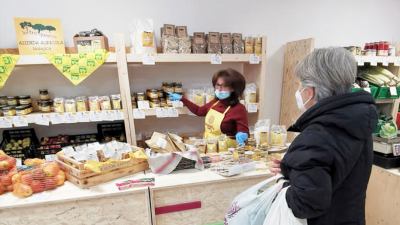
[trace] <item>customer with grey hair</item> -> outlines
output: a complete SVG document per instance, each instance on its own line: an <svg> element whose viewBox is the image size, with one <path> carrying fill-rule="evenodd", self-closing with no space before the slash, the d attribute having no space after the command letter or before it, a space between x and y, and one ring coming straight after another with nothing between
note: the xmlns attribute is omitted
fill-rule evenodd
<svg viewBox="0 0 400 225"><path fill-rule="evenodd" d="M365 205L366 191L371 171L373 158L372 143L372 134L377 122L377 113L374 100L370 94L366 92L351 93L351 87L356 78L357 66L354 58L349 52L342 48L325 48L315 50L299 63L295 72L301 84L295 96L298 108L304 112L289 131L301 132L292 143L282 161L275 161L272 170L281 173L288 181L289 187L286 194L286 200L294 215L299 218L306 218L309 225L354 225L365 225Z"/></svg>

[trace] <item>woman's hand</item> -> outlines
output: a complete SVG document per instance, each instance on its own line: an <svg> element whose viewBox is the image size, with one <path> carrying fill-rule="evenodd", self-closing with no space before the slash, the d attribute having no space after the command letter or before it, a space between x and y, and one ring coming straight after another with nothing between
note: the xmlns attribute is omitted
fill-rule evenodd
<svg viewBox="0 0 400 225"><path fill-rule="evenodd" d="M274 159L273 158L271 167L270 171L274 174L276 175L277 174L281 172L281 167L280 169L281 161L282 160Z"/></svg>
<svg viewBox="0 0 400 225"><path fill-rule="evenodd" d="M180 101L182 99L182 95L175 93L169 92L168 95L169 95L169 99L172 101Z"/></svg>

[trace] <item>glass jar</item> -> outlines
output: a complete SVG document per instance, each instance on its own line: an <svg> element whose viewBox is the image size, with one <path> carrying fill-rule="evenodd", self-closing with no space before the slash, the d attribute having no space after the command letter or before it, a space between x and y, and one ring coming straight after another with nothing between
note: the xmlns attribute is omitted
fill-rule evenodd
<svg viewBox="0 0 400 225"><path fill-rule="evenodd" d="M166 99L164 98L160 98L160 107L166 108L167 106L168 108L168 104Z"/></svg>
<svg viewBox="0 0 400 225"><path fill-rule="evenodd" d="M93 96L89 97L89 110L92 111L100 111L100 106L99 97L97 96Z"/></svg>
<svg viewBox="0 0 400 225"><path fill-rule="evenodd" d="M15 106L7 106L3 108L3 112L4 116L15 116L16 114L16 110Z"/></svg>
<svg viewBox="0 0 400 225"><path fill-rule="evenodd" d="M23 106L19 106L15 107L16 111L16 115L20 116L29 114L29 109L28 111L29 106L25 105L21 105Z"/></svg>
<svg viewBox="0 0 400 225"><path fill-rule="evenodd" d="M0 105L7 105L8 104L7 97L8 96L0 96Z"/></svg>
<svg viewBox="0 0 400 225"><path fill-rule="evenodd" d="M84 96L80 96L75 98L77 110L77 112L81 112L88 111L88 109L87 98Z"/></svg>
<svg viewBox="0 0 400 225"><path fill-rule="evenodd" d="M22 96L18 96L20 106L21 105L27 105L32 104L32 101L30 95L20 95Z"/></svg>
<svg viewBox="0 0 400 225"><path fill-rule="evenodd" d="M156 108L160 107L160 103L159 99L152 99L152 101L150 101L150 107L152 108Z"/></svg>
<svg viewBox="0 0 400 225"><path fill-rule="evenodd" d="M113 109L111 107L111 102L109 97L107 96L104 96L100 97L100 106L101 110L109 110Z"/></svg>
<svg viewBox="0 0 400 225"><path fill-rule="evenodd" d="M216 153L218 149L217 146L218 142L217 139L207 139L207 153Z"/></svg>
<svg viewBox="0 0 400 225"><path fill-rule="evenodd" d="M49 94L47 89L41 89L39 90L40 96L40 100L49 100L50 98Z"/></svg>
<svg viewBox="0 0 400 225"><path fill-rule="evenodd" d="M0 116L4 116L3 109L8 106L4 105L0 105Z"/></svg>
<svg viewBox="0 0 400 225"><path fill-rule="evenodd" d="M149 99L157 99L159 98L158 91L157 89L152 89L148 91L148 95Z"/></svg>
<svg viewBox="0 0 400 225"><path fill-rule="evenodd" d="M111 95L112 107L115 110L120 110L122 109L121 100L121 96L119 95Z"/></svg>
<svg viewBox="0 0 400 225"><path fill-rule="evenodd" d="M167 93L165 92L167 92L167 87L170 85L166 82L163 82L162 84L162 88L163 92Z"/></svg>
<svg viewBox="0 0 400 225"><path fill-rule="evenodd" d="M160 98L164 98L164 91L161 89L159 89L158 92L158 97Z"/></svg>
<svg viewBox="0 0 400 225"><path fill-rule="evenodd" d="M260 37L256 37L255 39L254 48L254 53L257 55L261 55L262 53L262 37L258 36Z"/></svg>
<svg viewBox="0 0 400 225"><path fill-rule="evenodd" d="M42 101L40 102L41 106L40 108L42 112L47 112L45 113L51 112L51 102L49 101Z"/></svg>
<svg viewBox="0 0 400 225"><path fill-rule="evenodd" d="M166 86L165 91L165 93L170 93L174 92L174 83L170 83Z"/></svg>
<svg viewBox="0 0 400 225"><path fill-rule="evenodd" d="M137 101L144 101L145 99L145 94L143 92L139 92L138 94L137 92Z"/></svg>
<svg viewBox="0 0 400 225"><path fill-rule="evenodd" d="M66 99L65 102L65 112L71 113L76 112L76 103L74 99Z"/></svg>
<svg viewBox="0 0 400 225"><path fill-rule="evenodd" d="M174 88L174 92L177 93L182 94L183 93L182 84L183 83L177 82L179 83L175 83Z"/></svg>
<svg viewBox="0 0 400 225"><path fill-rule="evenodd" d="M61 113L65 112L64 102L64 98L55 98L54 101L53 105L54 109L54 112Z"/></svg>
<svg viewBox="0 0 400 225"><path fill-rule="evenodd" d="M10 106L16 106L18 105L18 101L17 97L16 97L11 96L7 97L7 105Z"/></svg>

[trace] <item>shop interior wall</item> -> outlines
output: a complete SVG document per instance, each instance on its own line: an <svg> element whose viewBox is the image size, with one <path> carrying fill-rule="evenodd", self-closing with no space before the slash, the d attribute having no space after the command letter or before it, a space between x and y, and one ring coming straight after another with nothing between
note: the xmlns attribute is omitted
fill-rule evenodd
<svg viewBox="0 0 400 225"><path fill-rule="evenodd" d="M165 23L188 26L189 33L200 31L240 32L246 35L268 35L267 57L267 91L263 93L266 97L264 118L270 118L275 124L279 119L284 46L288 41L311 37L316 38L316 47L361 45L365 42L382 40L400 41L399 15L400 1L394 0L307 0L299 1L249 0L245 1L233 0L224 0L214 1L210 0L194 1L181 0L155 1L133 0L103 1L88 0L82 1L73 0L65 1L56 4L50 0L16 0L8 1L0 7L0 48L17 48L13 21L13 17L27 17L60 18L64 29L64 35L67 47L73 45L72 36L79 31L97 28L103 31L109 38L109 42L113 45L112 33L123 32L126 36L126 43L130 45L129 32L132 28L132 21L136 18L153 18L155 23L155 32L159 37L159 28ZM33 66L20 68L14 73L6 87L0 91L1 94L36 94L39 87L46 87L55 91L56 95L72 96L83 94L111 94L118 91L115 67L110 65L98 71L80 86L74 87L53 68ZM196 84L209 82L209 78L216 68L200 64L195 66L170 64L149 69L129 67L130 72L138 70L138 84L144 83L143 89L151 86L158 87L163 80L181 79L187 87L194 84L190 82L193 74L197 76ZM77 132L84 128L93 130L94 124L68 126ZM190 128L192 123L198 125L202 120L195 119L184 125ZM145 121L139 121L137 125L147 130ZM66 125L52 132L57 133L63 131ZM134 90L141 88L131 82ZM154 125L154 119L149 124ZM51 75L51 79L44 78ZM157 78L152 80L153 75ZM45 128L40 129L47 132Z"/></svg>

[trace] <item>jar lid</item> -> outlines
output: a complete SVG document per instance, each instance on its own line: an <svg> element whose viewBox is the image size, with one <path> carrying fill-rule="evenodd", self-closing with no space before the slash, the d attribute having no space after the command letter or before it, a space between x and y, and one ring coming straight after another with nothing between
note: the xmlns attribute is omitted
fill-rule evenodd
<svg viewBox="0 0 400 225"><path fill-rule="evenodd" d="M6 98L12 100L18 98L14 96L9 96Z"/></svg>
<svg viewBox="0 0 400 225"><path fill-rule="evenodd" d="M39 92L48 92L48 90L46 89L40 89Z"/></svg>
<svg viewBox="0 0 400 225"><path fill-rule="evenodd" d="M28 95L21 95L17 97L20 99L28 99L32 96Z"/></svg>

